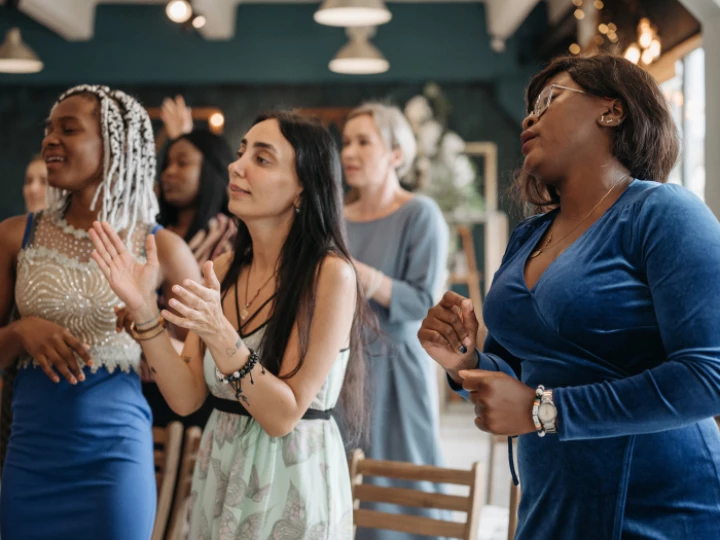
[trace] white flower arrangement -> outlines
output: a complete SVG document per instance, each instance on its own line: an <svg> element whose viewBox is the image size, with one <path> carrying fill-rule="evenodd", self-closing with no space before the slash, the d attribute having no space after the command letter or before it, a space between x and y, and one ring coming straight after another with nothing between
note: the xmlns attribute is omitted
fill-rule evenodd
<svg viewBox="0 0 720 540"><path fill-rule="evenodd" d="M435 200L446 215L475 214L483 210L484 202L476 187L477 171L474 163L465 153L465 141L456 133L447 129L445 118L447 105L440 89L435 83L429 83L425 88L423 94L415 96L407 102L404 112L415 134L418 143L417 156L412 168L403 181L416 191L427 195Z"/></svg>

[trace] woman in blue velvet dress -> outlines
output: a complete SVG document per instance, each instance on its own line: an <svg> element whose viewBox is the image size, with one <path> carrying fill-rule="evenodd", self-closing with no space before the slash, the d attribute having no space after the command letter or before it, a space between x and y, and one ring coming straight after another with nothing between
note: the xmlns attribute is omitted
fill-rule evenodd
<svg viewBox="0 0 720 540"><path fill-rule="evenodd" d="M470 351L476 323L467 300L449 292L429 313L419 334L424 347L446 370L455 389L462 385L475 405L477 427L495 434L517 436L521 495L517 539L717 539L720 534L720 435L712 417L720 412L720 224L701 200L680 186L664 184L679 152L676 131L657 85L647 73L624 59L607 56L559 58L533 79L528 90L529 114L523 125L524 176L519 178L525 200L548 211L522 222L513 233L483 310L490 335L482 352Z"/></svg>
<svg viewBox="0 0 720 540"><path fill-rule="evenodd" d="M0 510L2 540L149 540L153 526L156 494L150 410L142 394L139 373L141 347L125 331L117 332L115 308L120 303L90 255L94 249L88 230L96 218L113 220L136 258L145 260L145 235L154 230L157 202L152 192L155 172L154 145L149 117L141 105L127 94L99 86L80 86L67 91L54 106L47 123L42 152L51 186L61 189L61 196L47 211L8 219L0 224L0 316L7 321L15 303L18 319L0 328L0 366L17 368L13 389L11 433L3 472ZM163 279L174 285L186 278L200 278L197 265L187 245L175 234L161 229L156 235L162 261Z"/></svg>

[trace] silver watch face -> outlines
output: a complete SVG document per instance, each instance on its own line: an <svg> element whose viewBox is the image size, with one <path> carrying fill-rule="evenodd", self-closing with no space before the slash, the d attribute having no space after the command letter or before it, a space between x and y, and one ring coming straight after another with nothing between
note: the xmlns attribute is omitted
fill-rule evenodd
<svg viewBox="0 0 720 540"><path fill-rule="evenodd" d="M545 402L540 404L538 411L538 417L541 422L546 423L554 422L557 416L557 412L556 408L554 404L550 402Z"/></svg>

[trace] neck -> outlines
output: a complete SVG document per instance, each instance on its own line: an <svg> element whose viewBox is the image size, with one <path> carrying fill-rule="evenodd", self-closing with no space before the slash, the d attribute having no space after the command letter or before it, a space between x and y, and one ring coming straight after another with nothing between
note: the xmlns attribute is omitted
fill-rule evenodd
<svg viewBox="0 0 720 540"><path fill-rule="evenodd" d="M561 181L556 184L561 198L560 215L569 220L582 219L589 212L605 197L600 206L606 207L612 204L622 192L624 187L631 181L632 177L627 169L615 159L610 159L604 162L588 163L581 164Z"/></svg>
<svg viewBox="0 0 720 540"><path fill-rule="evenodd" d="M252 260L253 271L253 275L264 276L268 276L276 271L281 252L289 233L293 218L291 214L286 217L281 217L279 221L275 220L269 221L246 222L252 243L253 261Z"/></svg>
<svg viewBox="0 0 720 540"><path fill-rule="evenodd" d="M394 172L389 174L387 179L379 185L367 186L362 188L358 188L358 200L354 203L357 213L363 216L368 216L382 214L394 205L397 195L402 189L396 174Z"/></svg>
<svg viewBox="0 0 720 540"><path fill-rule="evenodd" d="M69 206L64 217L68 223L77 229L89 230L98 218L102 201L97 202L95 210L91 210L91 204L98 186L94 185L84 190L72 193Z"/></svg>

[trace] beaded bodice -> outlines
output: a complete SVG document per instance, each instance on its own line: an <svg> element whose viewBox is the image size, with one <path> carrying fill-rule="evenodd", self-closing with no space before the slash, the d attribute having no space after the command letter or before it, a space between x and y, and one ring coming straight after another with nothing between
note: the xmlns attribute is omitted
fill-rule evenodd
<svg viewBox="0 0 720 540"><path fill-rule="evenodd" d="M35 219L28 242L18 257L15 296L20 317L36 316L65 327L75 338L90 346L90 355L93 360L92 372L102 367L112 372L117 368L128 373L131 369L139 372L141 348L125 331L117 334L114 307L121 304L95 262L90 256L94 248L87 231L75 229L63 220L53 216L40 214ZM147 226L138 225L130 246L139 260L144 260L144 238L149 231ZM27 366L35 362L28 357L20 359L20 366Z"/></svg>

